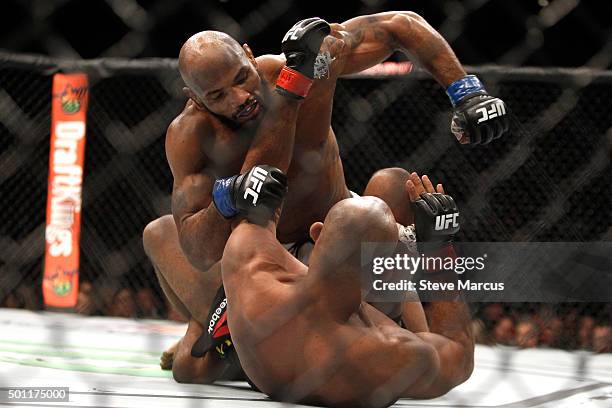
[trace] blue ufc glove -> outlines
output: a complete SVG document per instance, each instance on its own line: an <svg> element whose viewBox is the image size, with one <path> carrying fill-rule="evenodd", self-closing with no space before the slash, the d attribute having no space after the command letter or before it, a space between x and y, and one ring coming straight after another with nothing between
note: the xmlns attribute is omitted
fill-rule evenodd
<svg viewBox="0 0 612 408"><path fill-rule="evenodd" d="M503 135L509 127L506 105L501 99L488 95L479 79L474 75L469 75L450 84L447 89L447 93L454 108L454 112L451 125L451 130L459 142L463 144L487 144Z"/></svg>
<svg viewBox="0 0 612 408"><path fill-rule="evenodd" d="M214 205L222 216L229 219L237 215L244 215L251 223L262 224L271 219L276 211L280 206L287 190L287 177L280 169L266 165L256 165L246 173L222 179L216 180L214 184L212 193Z"/></svg>

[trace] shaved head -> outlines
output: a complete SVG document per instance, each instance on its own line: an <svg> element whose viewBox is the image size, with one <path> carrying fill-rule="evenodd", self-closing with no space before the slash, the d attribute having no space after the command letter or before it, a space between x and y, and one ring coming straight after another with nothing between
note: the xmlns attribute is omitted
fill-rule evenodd
<svg viewBox="0 0 612 408"><path fill-rule="evenodd" d="M232 65L242 63L247 57L243 49L237 41L227 34L219 31L202 31L192 36L185 42L180 51L179 58L179 69L182 77L186 85L196 92L200 92L203 84L205 87L208 78L214 78L217 74L222 72Z"/></svg>
<svg viewBox="0 0 612 408"><path fill-rule="evenodd" d="M257 62L251 51L247 45L242 46L234 39L225 33L217 31L202 31L190 37L181 48L179 56L179 70L185 85L184 92L195 104L198 109L205 110L226 118L236 123L244 124L256 118L261 111L260 106L264 100L262 80L257 69Z"/></svg>

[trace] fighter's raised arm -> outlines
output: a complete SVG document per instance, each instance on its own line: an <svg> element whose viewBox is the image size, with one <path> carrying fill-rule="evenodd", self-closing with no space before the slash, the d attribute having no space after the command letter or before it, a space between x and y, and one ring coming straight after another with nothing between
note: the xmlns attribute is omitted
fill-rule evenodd
<svg viewBox="0 0 612 408"><path fill-rule="evenodd" d="M375 65L389 57L394 51L401 51L418 60L442 86L446 87L456 80L462 78L466 74L454 53L444 38L419 15L409 11L394 11L357 17L340 24L332 25L332 30L340 33L347 45L340 56L344 62L342 71L343 75L355 73Z"/></svg>
<svg viewBox="0 0 612 408"><path fill-rule="evenodd" d="M425 69L444 87L455 110L450 130L461 143L485 144L499 137L509 129L505 103L498 98L488 95L483 85L475 75L467 75L453 51L445 39L418 14L408 11L394 11L357 17L340 24L332 24L332 35L336 38L343 40L345 46L330 49L333 57L339 60L335 63L340 66L340 75L353 74L373 66L385 60L395 51L401 51L417 62Z"/></svg>

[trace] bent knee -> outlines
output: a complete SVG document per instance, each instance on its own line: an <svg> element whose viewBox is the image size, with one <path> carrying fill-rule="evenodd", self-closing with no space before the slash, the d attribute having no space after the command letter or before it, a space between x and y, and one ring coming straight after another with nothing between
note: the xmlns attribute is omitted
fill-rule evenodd
<svg viewBox="0 0 612 408"><path fill-rule="evenodd" d="M166 215L150 222L145 228L143 232L143 245L146 253L150 258L152 253L161 246L168 237L176 231L176 226L172 215Z"/></svg>

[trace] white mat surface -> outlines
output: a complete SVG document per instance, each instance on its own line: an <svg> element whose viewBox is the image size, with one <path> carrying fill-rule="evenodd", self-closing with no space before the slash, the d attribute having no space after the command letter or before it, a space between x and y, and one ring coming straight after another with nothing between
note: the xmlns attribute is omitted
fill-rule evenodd
<svg viewBox="0 0 612 408"><path fill-rule="evenodd" d="M161 370L158 365L160 353L184 333L185 325L162 321L109 318L94 318L52 313L36 313L20 310L0 309L0 387L46 387L53 386L70 387L70 403L0 402L0 406L12 406L131 407L204 407L208 408L245 407L266 408L296 406L272 402L264 395L250 390L245 382L228 382L209 386L176 384L169 373ZM503 408L526 407L581 407L612 408L612 355L594 355L590 353L540 349L534 350L517 350L510 348L477 346L476 367L471 379L445 396L434 400L400 400L394 407L498 407Z"/></svg>

